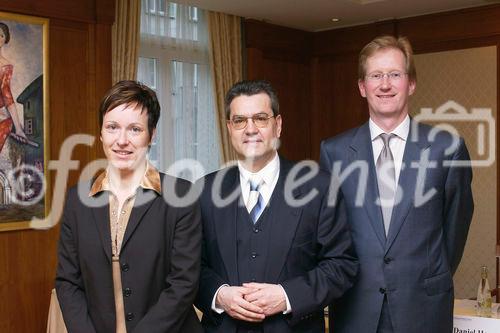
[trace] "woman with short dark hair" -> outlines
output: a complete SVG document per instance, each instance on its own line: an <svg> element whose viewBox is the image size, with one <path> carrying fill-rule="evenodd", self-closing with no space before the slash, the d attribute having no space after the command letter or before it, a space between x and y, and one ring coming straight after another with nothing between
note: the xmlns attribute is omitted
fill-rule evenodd
<svg viewBox="0 0 500 333"><path fill-rule="evenodd" d="M99 114L101 129L100 138L108 164L107 169L89 183L81 183L69 190L67 197L61 225L56 282L56 291L66 325L69 333L110 333L141 332L148 333L201 332L201 327L192 305L198 288L201 248L201 223L198 202L187 204L181 207L170 205L164 195L174 193L181 197L189 191L191 183L159 173L148 161L147 152L155 135L160 109L155 93L147 87L134 81L122 81L113 86L101 103Z"/></svg>

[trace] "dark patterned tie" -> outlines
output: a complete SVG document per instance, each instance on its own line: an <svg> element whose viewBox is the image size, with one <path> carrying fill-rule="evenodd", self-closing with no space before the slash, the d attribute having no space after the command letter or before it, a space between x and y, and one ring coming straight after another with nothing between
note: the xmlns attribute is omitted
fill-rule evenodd
<svg viewBox="0 0 500 333"><path fill-rule="evenodd" d="M383 133L379 135L383 142L384 146L377 160L376 166L377 172L377 177L380 199L385 231L386 235L388 234L393 207L396 186L395 179L395 169L393 156L389 145L390 139L396 136L392 134Z"/></svg>

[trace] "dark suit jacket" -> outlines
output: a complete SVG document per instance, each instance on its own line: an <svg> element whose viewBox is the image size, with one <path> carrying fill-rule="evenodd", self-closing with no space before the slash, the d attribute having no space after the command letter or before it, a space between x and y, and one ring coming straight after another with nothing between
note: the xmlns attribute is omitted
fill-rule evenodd
<svg viewBox="0 0 500 333"><path fill-rule="evenodd" d="M331 171L335 163L340 163L342 172L353 163L361 163L367 166L367 182L361 184L360 191L366 190L366 195L360 206L355 204L361 172L352 172L340 185L346 201L348 218L360 264L360 273L356 283L335 306L333 325L336 333L352 332L375 333L384 297L386 295L394 329L396 333L452 332L453 290L452 277L461 259L473 211L471 187L472 172L470 167L448 167L442 163L446 160L456 161L461 160L469 161L469 155L463 140L443 131L439 132L434 140L428 140L431 127L419 124L415 129L411 120L410 133L406 143L403 159L404 167L400 172L398 193L402 194L402 200L393 210L389 231L386 239L380 207L375 203L378 196L378 187L368 123L323 142L321 146L321 166ZM437 192L429 199L419 206L417 193L426 193L433 188ZM458 144L448 156L445 151L454 141ZM416 133L416 140L411 139Z"/></svg>
<svg viewBox="0 0 500 333"><path fill-rule="evenodd" d="M264 320L263 325L264 332L280 333L291 332L299 332L324 333L323 309L332 300L340 297L352 284L357 271L357 266L342 204L335 207L327 205L328 175L322 172L297 188L292 194L297 199L302 198L316 189L319 193L306 204L299 207L293 207L287 204L284 196L285 180L293 164L281 158L279 179L273 193L275 206L268 206L269 212L268 219L272 242L269 246L265 278L264 283L281 284L286 292L291 304L292 313L287 315L277 314ZM236 332L238 321L224 313L220 315L211 310L211 303L216 291L222 284L239 285L236 245L236 216L241 189L238 168L232 167L206 176L204 180L204 189L200 201L202 210L203 232L202 269L197 305L204 313L202 323L206 332ZM215 206L212 199L212 191L226 199L230 193L236 193L236 199L229 204L222 207ZM221 184L216 181L217 175L223 176Z"/></svg>
<svg viewBox="0 0 500 333"><path fill-rule="evenodd" d="M120 258L122 286L131 290L130 296L124 297L127 331L149 333L198 332L202 330L192 306L197 290L200 270L201 228L199 205L195 203L186 207L172 207L156 192L139 187L124 237ZM115 332L115 305L113 291L108 193L102 192L94 197L88 197L90 185L81 184L81 200L76 187L69 190L62 219L58 256L59 260L56 279L56 288L64 319L69 333ZM174 191L180 196L190 188L190 182L161 175L163 193ZM91 208L87 204L100 206Z"/></svg>

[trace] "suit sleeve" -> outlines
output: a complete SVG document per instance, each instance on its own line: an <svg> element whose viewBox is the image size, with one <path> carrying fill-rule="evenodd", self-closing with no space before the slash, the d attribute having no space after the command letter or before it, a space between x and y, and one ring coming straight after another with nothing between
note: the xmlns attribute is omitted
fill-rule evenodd
<svg viewBox="0 0 500 333"><path fill-rule="evenodd" d="M457 269L463 254L469 228L473 214L474 206L471 187L472 175L472 170L470 166L456 166L450 165L445 185L444 222L444 232L446 243L446 247L451 271L453 275ZM452 161L470 161L469 153L462 138L460 141L458 147L453 156Z"/></svg>
<svg viewBox="0 0 500 333"><path fill-rule="evenodd" d="M316 242L319 248L317 256L317 263L314 268L303 275L292 278L281 283L290 301L292 310L289 319L290 325L295 325L322 309L334 300L342 296L346 290L352 287L358 270L357 258L355 254L349 229L347 223L346 209L342 193L338 192L336 205L328 204L328 193L324 194L319 217L317 238Z"/></svg>
<svg viewBox="0 0 500 333"><path fill-rule="evenodd" d="M60 231L60 236L58 252L58 264L55 283L58 300L60 304L63 316L68 332L75 333L89 333L96 332L89 314L87 301L78 258L77 235L78 231L77 226L77 221L71 192L68 192L68 197L65 204Z"/></svg>
<svg viewBox="0 0 500 333"><path fill-rule="evenodd" d="M208 320L215 324L220 323L221 315L212 310L212 301L219 287L225 284L229 285L229 282L221 277L211 266L210 260L208 254L209 250L208 247L209 245L207 240L214 231L212 230L213 226L210 222L210 218L205 215L212 210L208 209L204 209L203 202L209 199L203 199L203 195L202 197L203 240L202 243L201 267L200 286L196 300L195 305L203 312L204 320ZM211 185L206 187L211 188Z"/></svg>
<svg viewBox="0 0 500 333"><path fill-rule="evenodd" d="M183 208L173 208L179 209L178 218L175 225L172 248L170 271L166 277L165 283L166 287L162 292L156 304L151 307L135 328L133 332L149 333L162 332L177 332L182 333L181 328L191 310L193 311L192 307L198 287L200 268L201 236L201 225L200 210L198 202Z"/></svg>
<svg viewBox="0 0 500 333"><path fill-rule="evenodd" d="M212 309L212 302L216 292L223 285L229 285L228 281L226 281L221 277L212 269L208 263L208 261L205 248L206 246L204 241L202 253L202 265L200 281L200 287L197 298L195 303L198 308L202 311L204 316L204 320L208 320L216 324L220 322L221 314L216 313Z"/></svg>

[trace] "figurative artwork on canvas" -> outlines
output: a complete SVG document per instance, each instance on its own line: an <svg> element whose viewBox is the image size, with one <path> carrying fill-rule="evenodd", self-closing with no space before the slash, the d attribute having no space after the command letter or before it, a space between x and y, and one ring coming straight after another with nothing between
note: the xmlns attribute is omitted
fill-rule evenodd
<svg viewBox="0 0 500 333"><path fill-rule="evenodd" d="M47 86L45 82L46 70L48 20L0 12L0 230L8 230L24 228L26 223L34 217L43 217L46 213L45 185L47 146L47 109L44 103L47 97Z"/></svg>

